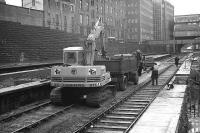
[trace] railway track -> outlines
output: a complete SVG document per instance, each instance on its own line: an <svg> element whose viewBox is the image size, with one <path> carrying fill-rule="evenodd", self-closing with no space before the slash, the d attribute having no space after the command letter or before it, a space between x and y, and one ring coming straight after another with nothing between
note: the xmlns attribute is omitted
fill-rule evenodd
<svg viewBox="0 0 200 133"><path fill-rule="evenodd" d="M148 84L148 85L144 87L139 91L133 94L119 102L117 104L110 108L106 111L99 115L91 121L87 122L83 127L79 128L76 132L104 132L108 131L119 132L127 132L134 124L145 111L156 96L161 88L164 86L175 71L173 66L159 76L159 85L157 86L152 86ZM49 120L49 119L57 114L61 113L65 110L70 108L72 106L62 107L56 107L48 103L49 104L33 109L31 109L21 114L16 115L3 120L0 119L0 133L8 133L13 132L11 133L20 132L28 132L30 128L37 126L40 123Z"/></svg>
<svg viewBox="0 0 200 133"><path fill-rule="evenodd" d="M6 118L0 120L0 133L12 133L27 132L30 128L34 127L43 122L47 121L51 118L59 114L68 109L74 105L64 106L56 106L52 105L50 101L47 101L43 103L28 109L22 112L15 115L12 115Z"/></svg>
<svg viewBox="0 0 200 133"><path fill-rule="evenodd" d="M177 70L174 65L169 67L169 68L160 74L158 82L158 86L153 86L149 83L142 87L138 90L129 95L119 102L90 121L86 123L86 124L74 132L76 133L80 133L84 132L91 133L106 133L110 132L115 133L125 133L129 131L137 121L140 117L146 110L156 97L160 91L171 79L174 75Z"/></svg>

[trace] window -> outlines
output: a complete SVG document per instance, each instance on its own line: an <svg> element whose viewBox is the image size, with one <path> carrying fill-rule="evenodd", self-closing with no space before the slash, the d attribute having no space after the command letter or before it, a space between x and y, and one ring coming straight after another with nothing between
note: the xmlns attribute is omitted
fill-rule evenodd
<svg viewBox="0 0 200 133"><path fill-rule="evenodd" d="M66 29L67 25L67 18L68 17L64 16L64 26Z"/></svg>
<svg viewBox="0 0 200 133"><path fill-rule="evenodd" d="M82 9L82 0L80 0L79 5L80 3L79 8Z"/></svg>
<svg viewBox="0 0 200 133"><path fill-rule="evenodd" d="M35 6L35 0L32 0L32 6Z"/></svg>
<svg viewBox="0 0 200 133"><path fill-rule="evenodd" d="M103 15L103 7L101 5L100 11Z"/></svg>
<svg viewBox="0 0 200 133"><path fill-rule="evenodd" d="M50 9L50 0L48 0L48 5Z"/></svg>
<svg viewBox="0 0 200 133"><path fill-rule="evenodd" d="M83 16L84 15L80 14L80 24L83 24Z"/></svg>
<svg viewBox="0 0 200 133"><path fill-rule="evenodd" d="M59 8L60 7L60 3L58 2L56 2L56 6Z"/></svg>
<svg viewBox="0 0 200 133"><path fill-rule="evenodd" d="M94 0L91 0L91 6L94 6Z"/></svg>
<svg viewBox="0 0 200 133"><path fill-rule="evenodd" d="M96 10L98 14L99 11L98 4L97 3Z"/></svg>
<svg viewBox="0 0 200 133"><path fill-rule="evenodd" d="M95 11L93 9L91 12L91 18L95 18Z"/></svg>
<svg viewBox="0 0 200 133"><path fill-rule="evenodd" d="M90 3L86 2L86 10L89 11L89 4Z"/></svg>
<svg viewBox="0 0 200 133"><path fill-rule="evenodd" d="M56 15L56 24L58 27L59 23L59 17L57 13Z"/></svg>
<svg viewBox="0 0 200 133"><path fill-rule="evenodd" d="M89 25L89 16L87 14L86 19L86 24Z"/></svg>
<svg viewBox="0 0 200 133"><path fill-rule="evenodd" d="M64 53L65 57L64 55L65 60L64 63L68 64L72 64L76 63L76 53L74 52L66 52Z"/></svg>
<svg viewBox="0 0 200 133"><path fill-rule="evenodd" d="M51 16L49 12L48 13L48 18L52 17Z"/></svg>

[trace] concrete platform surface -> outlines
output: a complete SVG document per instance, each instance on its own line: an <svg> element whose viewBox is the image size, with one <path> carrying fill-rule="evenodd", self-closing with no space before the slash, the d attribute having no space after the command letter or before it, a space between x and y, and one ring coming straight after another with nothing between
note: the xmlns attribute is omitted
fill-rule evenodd
<svg viewBox="0 0 200 133"><path fill-rule="evenodd" d="M135 125L130 131L129 133L175 133L177 125L178 125L180 113L181 113L181 107L183 103L184 98L184 94L186 90L187 85L175 85L174 88L175 89L167 90L167 87L164 88L158 96L152 103L148 109L146 111L141 117Z"/></svg>

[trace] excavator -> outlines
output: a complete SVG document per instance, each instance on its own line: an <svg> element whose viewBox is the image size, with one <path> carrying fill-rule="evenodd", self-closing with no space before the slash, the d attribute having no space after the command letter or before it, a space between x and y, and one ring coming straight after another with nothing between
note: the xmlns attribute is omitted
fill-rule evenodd
<svg viewBox="0 0 200 133"><path fill-rule="evenodd" d="M110 84L111 80L110 72L106 71L105 65L94 65L95 57L97 51L96 48L96 39L103 37L104 26L100 18L99 18L91 32L84 43L83 47L68 47L63 49L63 64L59 66L53 66L51 70L51 84L54 88L50 94L50 98L52 102L57 105L71 102L75 102L81 99L84 99L85 103L92 106L99 107L101 103L109 98L114 97L116 93L115 86ZM102 45L103 48L103 44Z"/></svg>

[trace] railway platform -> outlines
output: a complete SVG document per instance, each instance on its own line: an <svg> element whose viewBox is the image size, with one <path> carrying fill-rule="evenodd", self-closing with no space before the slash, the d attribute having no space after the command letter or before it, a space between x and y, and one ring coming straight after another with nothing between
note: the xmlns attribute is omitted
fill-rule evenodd
<svg viewBox="0 0 200 133"><path fill-rule="evenodd" d="M129 132L130 133L187 133L188 128L187 107L187 87L186 82L177 82L177 80L179 81L186 78L184 76L188 76L190 72L191 63L189 62L184 62L177 72L175 77L171 80L171 84L173 81L174 85L174 89L169 89L169 87L165 86L163 90L160 92L156 98L145 112ZM197 128L197 124L199 124L199 121L195 119L196 121L195 120L196 123L191 124L191 130L195 125ZM181 74L184 78L180 78ZM195 132L189 132L192 133L197 133Z"/></svg>

